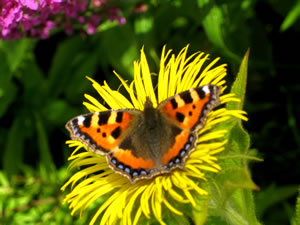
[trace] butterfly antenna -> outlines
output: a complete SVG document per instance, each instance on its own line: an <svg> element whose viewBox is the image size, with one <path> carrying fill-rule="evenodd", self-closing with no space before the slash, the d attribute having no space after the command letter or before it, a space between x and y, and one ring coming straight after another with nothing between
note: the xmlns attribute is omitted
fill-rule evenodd
<svg viewBox="0 0 300 225"><path fill-rule="evenodd" d="M158 85L157 82L154 88L154 92L157 93L158 87Z"/></svg>

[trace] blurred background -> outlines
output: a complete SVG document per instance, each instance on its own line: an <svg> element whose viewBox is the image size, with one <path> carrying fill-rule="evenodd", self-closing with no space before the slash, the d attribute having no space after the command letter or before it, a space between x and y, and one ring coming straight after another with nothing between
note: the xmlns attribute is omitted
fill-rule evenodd
<svg viewBox="0 0 300 225"><path fill-rule="evenodd" d="M200 51L210 54L210 59L221 57L219 64L228 63L228 73L227 80L229 84L234 80L243 56L249 47L250 52L247 89L245 106L249 119L244 125L251 137L251 146L265 162L254 162L249 164L253 180L261 189L254 194L258 219L265 224L278 225L289 224L294 215L297 192L300 181L300 141L299 124L300 69L299 57L300 47L300 1L290 0L281 1L277 0L194 0L111 1L107 0L77 1L82 5L59 5L58 1L51 6L41 1L35 4L20 5L19 1L14 1L12 6L7 0L0 4L1 13L0 72L0 224L87 224L88 214L81 218L71 217L67 205L61 205L64 194L60 192L60 188L70 175L66 169L68 164L67 159L71 152L64 143L70 138L63 125L72 117L88 112L81 103L85 100L83 94L87 93L97 98L97 94L85 76L89 76L102 84L105 79L116 90L120 84L112 72L115 69L124 79L131 80L133 75L133 61L139 59L140 49L144 46L152 72L158 72L161 50L164 44L176 54L189 43L189 53Z"/></svg>

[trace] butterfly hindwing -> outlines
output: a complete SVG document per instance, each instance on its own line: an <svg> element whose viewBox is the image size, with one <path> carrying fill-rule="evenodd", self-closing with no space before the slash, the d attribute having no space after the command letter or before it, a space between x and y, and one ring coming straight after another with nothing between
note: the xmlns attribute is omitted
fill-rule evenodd
<svg viewBox="0 0 300 225"><path fill-rule="evenodd" d="M108 110L110 111L97 112L83 115L76 117L68 122L66 125L66 127L69 131L73 140L78 140L85 144L94 152L100 154L105 154L110 152L116 149L130 126L130 125L138 115L139 111L135 110Z"/></svg>
<svg viewBox="0 0 300 225"><path fill-rule="evenodd" d="M182 92L171 97L161 103L158 108L164 115L167 119L171 120L178 126L185 130L193 131L202 128L205 122L207 117L207 113L211 111L212 108L219 104L219 96L220 88L215 85L207 85L195 88Z"/></svg>

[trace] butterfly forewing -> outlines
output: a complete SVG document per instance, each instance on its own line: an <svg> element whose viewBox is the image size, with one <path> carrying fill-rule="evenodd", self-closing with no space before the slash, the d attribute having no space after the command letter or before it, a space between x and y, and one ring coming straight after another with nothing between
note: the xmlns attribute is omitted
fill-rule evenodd
<svg viewBox="0 0 300 225"><path fill-rule="evenodd" d="M125 111L119 110L108 110L110 111L98 112L92 113L79 116L71 120L66 124L66 128L70 131L72 139L81 141L85 144L94 152L99 154L103 154L108 153L114 150L119 144L123 137L125 132L137 116L140 111L130 110Z"/></svg>
<svg viewBox="0 0 300 225"><path fill-rule="evenodd" d="M220 88L215 85L204 85L206 86L199 87L182 92L164 101L159 105L159 109L165 116L167 118L172 121L184 130L188 130L193 131L199 129L204 125L208 112L210 112L212 108L219 104L219 96Z"/></svg>

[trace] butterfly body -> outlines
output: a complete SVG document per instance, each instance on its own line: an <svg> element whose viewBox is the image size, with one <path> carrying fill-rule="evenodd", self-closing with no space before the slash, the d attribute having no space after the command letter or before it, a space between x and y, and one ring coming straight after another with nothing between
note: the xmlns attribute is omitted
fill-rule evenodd
<svg viewBox="0 0 300 225"><path fill-rule="evenodd" d="M78 140L87 145L96 154L106 155L108 165L116 172L126 176L133 184L136 180L143 179L149 179L159 174L167 173L176 168L183 168L185 160L188 156L195 148L198 137L197 133L204 125L207 117L207 113L211 111L213 107L219 104L219 97L220 87L213 85L205 85L175 95L160 103L157 108L153 107L152 103L149 98L146 99L143 111L132 109L109 110L101 112L97 112L79 116L69 121L66 126L74 140Z"/></svg>
<svg viewBox="0 0 300 225"><path fill-rule="evenodd" d="M134 129L130 132L130 136L124 139L120 146L121 148L126 149L131 149L132 153L135 157L141 157L148 160L148 159L153 161L156 169L162 169L163 164L162 159L163 156L168 150L171 147L175 137L181 130L165 118L159 110L153 107L151 100L147 99L143 110L137 116L136 124L133 125Z"/></svg>

